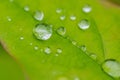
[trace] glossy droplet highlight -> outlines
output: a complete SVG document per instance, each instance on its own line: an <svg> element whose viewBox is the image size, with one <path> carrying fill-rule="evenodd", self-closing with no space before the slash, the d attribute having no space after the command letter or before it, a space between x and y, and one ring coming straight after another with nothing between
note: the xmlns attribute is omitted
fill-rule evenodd
<svg viewBox="0 0 120 80"><path fill-rule="evenodd" d="M44 50L44 51L46 54L50 54L51 53L51 49L48 47L47 46Z"/></svg>
<svg viewBox="0 0 120 80"><path fill-rule="evenodd" d="M50 25L44 24L37 24L33 30L33 32L37 39L42 40L48 40L52 35L52 27Z"/></svg>
<svg viewBox="0 0 120 80"><path fill-rule="evenodd" d="M108 74L113 77L116 78L120 78L120 63L115 60L109 59L111 60L106 60L102 65L103 70Z"/></svg>
<svg viewBox="0 0 120 80"><path fill-rule="evenodd" d="M35 45L34 50L38 50L39 49L37 45L36 47Z"/></svg>
<svg viewBox="0 0 120 80"><path fill-rule="evenodd" d="M76 20L76 16L75 15L71 15L70 17L70 21L71 19L72 21Z"/></svg>
<svg viewBox="0 0 120 80"><path fill-rule="evenodd" d="M58 54L62 53L62 49L58 48L57 51Z"/></svg>
<svg viewBox="0 0 120 80"><path fill-rule="evenodd" d="M7 19L9 22L12 21L11 17L7 16Z"/></svg>
<svg viewBox="0 0 120 80"><path fill-rule="evenodd" d="M60 20L65 20L66 16L65 15L61 15L63 16L60 16Z"/></svg>
<svg viewBox="0 0 120 80"><path fill-rule="evenodd" d="M88 20L86 19L81 20L78 24L79 28L83 30L85 30L89 28L90 26L90 24Z"/></svg>
<svg viewBox="0 0 120 80"><path fill-rule="evenodd" d="M36 11L34 14L34 18L39 21L42 21L44 17L44 13L41 11Z"/></svg>
<svg viewBox="0 0 120 80"><path fill-rule="evenodd" d="M57 30L57 32L58 34L63 36L63 34L64 36L66 32L66 28L64 27L59 27Z"/></svg>
<svg viewBox="0 0 120 80"><path fill-rule="evenodd" d="M24 37L22 36L21 35L20 40L24 40Z"/></svg>
<svg viewBox="0 0 120 80"><path fill-rule="evenodd" d="M29 6L24 6L24 10L27 11L31 10L30 9Z"/></svg>
<svg viewBox="0 0 120 80"><path fill-rule="evenodd" d="M61 8L57 8L56 10L56 14L57 12L58 14L62 12L62 9Z"/></svg>
<svg viewBox="0 0 120 80"><path fill-rule="evenodd" d="M91 12L92 9L90 5L86 5L82 8L83 12L87 13Z"/></svg>

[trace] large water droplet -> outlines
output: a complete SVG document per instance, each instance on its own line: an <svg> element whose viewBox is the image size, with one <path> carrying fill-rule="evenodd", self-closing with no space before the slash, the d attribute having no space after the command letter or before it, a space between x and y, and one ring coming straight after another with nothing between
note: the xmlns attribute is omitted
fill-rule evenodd
<svg viewBox="0 0 120 80"><path fill-rule="evenodd" d="M66 32L66 28L64 27L59 27L57 30L57 32L58 34L63 36L63 34L64 36Z"/></svg>
<svg viewBox="0 0 120 80"><path fill-rule="evenodd" d="M71 15L70 17L70 21L71 19L72 21L76 20L76 16L75 15Z"/></svg>
<svg viewBox="0 0 120 80"><path fill-rule="evenodd" d="M38 24L38 26L37 24L33 30L33 32L37 39L42 40L48 40L52 35L52 27L50 25L44 24Z"/></svg>
<svg viewBox="0 0 120 80"><path fill-rule="evenodd" d="M60 20L65 20L66 16L65 15L61 15L63 16L60 16Z"/></svg>
<svg viewBox="0 0 120 80"><path fill-rule="evenodd" d="M115 60L109 59L110 60L106 60L102 65L103 70L108 74L113 77L116 78L120 78L120 63Z"/></svg>
<svg viewBox="0 0 120 80"><path fill-rule="evenodd" d="M62 12L62 9L61 8L57 8L56 10L56 14L57 12L58 14Z"/></svg>
<svg viewBox="0 0 120 80"><path fill-rule="evenodd" d="M34 18L39 21L42 21L44 17L44 13L41 11L36 11L34 14Z"/></svg>
<svg viewBox="0 0 120 80"><path fill-rule="evenodd" d="M79 28L83 30L85 30L89 28L90 26L90 24L88 20L86 19L81 20L78 24Z"/></svg>
<svg viewBox="0 0 120 80"><path fill-rule="evenodd" d="M44 50L44 51L46 54L50 54L51 53L51 49L48 47L47 46Z"/></svg>
<svg viewBox="0 0 120 80"><path fill-rule="evenodd" d="M30 9L29 6L24 6L24 10L27 11L31 10Z"/></svg>
<svg viewBox="0 0 120 80"><path fill-rule="evenodd" d="M87 13L91 12L92 9L90 5L86 5L82 8L83 12Z"/></svg>

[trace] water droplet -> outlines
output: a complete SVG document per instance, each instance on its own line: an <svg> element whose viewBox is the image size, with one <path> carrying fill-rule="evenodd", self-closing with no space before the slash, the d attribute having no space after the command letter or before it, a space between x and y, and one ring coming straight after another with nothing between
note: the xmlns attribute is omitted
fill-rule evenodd
<svg viewBox="0 0 120 80"><path fill-rule="evenodd" d="M36 26L33 30L33 32L37 39L42 40L48 40L52 35L52 27L48 26L50 25L44 24L40 24L36 25Z"/></svg>
<svg viewBox="0 0 120 80"><path fill-rule="evenodd" d="M80 46L81 50L85 52L86 52L87 49L85 45L81 45L83 46Z"/></svg>
<svg viewBox="0 0 120 80"><path fill-rule="evenodd" d="M57 32L58 34L63 36L63 34L64 36L66 32L66 28L64 27L59 27L57 30Z"/></svg>
<svg viewBox="0 0 120 80"><path fill-rule="evenodd" d="M34 49L37 50L39 49L38 46L35 46Z"/></svg>
<svg viewBox="0 0 120 80"><path fill-rule="evenodd" d="M103 70L108 74L113 77L116 78L120 78L120 63L115 60L109 59L110 60L106 60L102 65Z"/></svg>
<svg viewBox="0 0 120 80"><path fill-rule="evenodd" d="M33 43L30 43L30 45L33 45Z"/></svg>
<svg viewBox="0 0 120 80"><path fill-rule="evenodd" d="M74 80L81 80L77 77L75 77Z"/></svg>
<svg viewBox="0 0 120 80"><path fill-rule="evenodd" d="M39 21L42 21L44 17L44 13L41 11L36 11L34 14L34 18Z"/></svg>
<svg viewBox="0 0 120 80"><path fill-rule="evenodd" d="M9 22L13 20L8 16L7 15L7 19Z"/></svg>
<svg viewBox="0 0 120 80"><path fill-rule="evenodd" d="M55 54L55 56L59 56L59 54Z"/></svg>
<svg viewBox="0 0 120 80"><path fill-rule="evenodd" d="M82 20L78 23L78 25L80 29L85 30L89 28L90 26L90 24L88 20L84 19Z"/></svg>
<svg viewBox="0 0 120 80"><path fill-rule="evenodd" d="M56 10L56 14L57 12L58 14L62 12L62 9L61 8L57 8Z"/></svg>
<svg viewBox="0 0 120 80"><path fill-rule="evenodd" d="M65 20L66 16L65 15L61 15L63 16L60 16L60 20Z"/></svg>
<svg viewBox="0 0 120 80"><path fill-rule="evenodd" d="M48 47L47 46L44 50L44 51L46 54L50 54L51 53L51 49Z"/></svg>
<svg viewBox="0 0 120 80"><path fill-rule="evenodd" d="M29 6L24 6L24 10L27 11L31 10L30 9Z"/></svg>
<svg viewBox="0 0 120 80"><path fill-rule="evenodd" d="M21 35L20 40L24 40L24 37L22 36Z"/></svg>
<svg viewBox="0 0 120 80"><path fill-rule="evenodd" d="M87 13L91 12L92 9L90 5L86 5L82 8L83 12Z"/></svg>
<svg viewBox="0 0 120 80"><path fill-rule="evenodd" d="M90 54L90 57L94 60L98 59L97 58L97 55L95 54Z"/></svg>
<svg viewBox="0 0 120 80"><path fill-rule="evenodd" d="M72 44L75 45L77 45L77 42L73 40L72 39Z"/></svg>
<svg viewBox="0 0 120 80"><path fill-rule="evenodd" d="M60 53L58 54L62 53L62 49L58 48L57 51L57 53Z"/></svg>
<svg viewBox="0 0 120 80"><path fill-rule="evenodd" d="M76 20L76 16L75 15L71 15L70 17L70 21L71 19L72 21Z"/></svg>

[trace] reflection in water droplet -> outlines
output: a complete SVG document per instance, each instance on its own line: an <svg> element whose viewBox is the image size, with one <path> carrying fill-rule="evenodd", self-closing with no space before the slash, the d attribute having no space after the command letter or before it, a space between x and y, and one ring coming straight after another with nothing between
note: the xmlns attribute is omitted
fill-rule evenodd
<svg viewBox="0 0 120 80"><path fill-rule="evenodd" d="M38 24L38 26L37 24L33 30L33 32L37 39L42 40L48 40L52 35L52 27L48 26L50 25L44 24Z"/></svg>
<svg viewBox="0 0 120 80"><path fill-rule="evenodd" d="M24 10L27 11L31 10L30 9L29 6L24 6Z"/></svg>
<svg viewBox="0 0 120 80"><path fill-rule="evenodd" d="M66 16L65 15L61 15L63 16L60 16L60 20L65 20Z"/></svg>
<svg viewBox="0 0 120 80"><path fill-rule="evenodd" d="M34 14L34 18L39 21L42 21L44 17L44 13L41 11L36 11Z"/></svg>
<svg viewBox="0 0 120 80"><path fill-rule="evenodd" d="M81 20L78 24L79 28L83 30L85 30L89 28L90 26L90 24L88 20L86 19Z"/></svg>
<svg viewBox="0 0 120 80"><path fill-rule="evenodd" d="M76 16L75 15L71 15L70 17L70 21L71 19L72 21L76 20Z"/></svg>
<svg viewBox="0 0 120 80"><path fill-rule="evenodd" d="M46 54L50 54L51 53L51 49L48 47L47 46L44 50L44 51Z"/></svg>
<svg viewBox="0 0 120 80"><path fill-rule="evenodd" d="M58 14L62 12L62 9L61 8L57 8L56 10L56 14L57 12Z"/></svg>
<svg viewBox="0 0 120 80"><path fill-rule="evenodd" d="M92 9L90 5L86 5L82 8L83 12L87 13L91 12Z"/></svg>
<svg viewBox="0 0 120 80"><path fill-rule="evenodd" d="M38 46L35 46L34 49L37 50L39 49Z"/></svg>
<svg viewBox="0 0 120 80"><path fill-rule="evenodd" d="M7 15L7 19L9 22L13 20L8 16Z"/></svg>
<svg viewBox="0 0 120 80"><path fill-rule="evenodd" d="M63 34L64 36L66 32L66 28L64 27L59 27L57 30L57 32L58 34L63 36Z"/></svg>
<svg viewBox="0 0 120 80"><path fill-rule="evenodd" d="M21 35L20 40L24 40L24 37L22 36Z"/></svg>
<svg viewBox="0 0 120 80"><path fill-rule="evenodd" d="M106 60L102 65L103 70L108 74L113 77L116 78L120 78L120 63L115 60L109 59L110 60Z"/></svg>

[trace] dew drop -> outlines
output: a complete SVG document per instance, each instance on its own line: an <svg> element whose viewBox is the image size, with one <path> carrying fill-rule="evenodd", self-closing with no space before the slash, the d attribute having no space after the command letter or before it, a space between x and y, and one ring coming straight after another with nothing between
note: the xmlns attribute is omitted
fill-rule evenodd
<svg viewBox="0 0 120 80"><path fill-rule="evenodd" d="M63 16L60 16L60 20L65 20L66 16L65 15L61 15Z"/></svg>
<svg viewBox="0 0 120 80"><path fill-rule="evenodd" d="M72 44L75 45L77 45L77 42L73 40L72 39Z"/></svg>
<svg viewBox="0 0 120 80"><path fill-rule="evenodd" d="M85 30L89 28L90 26L90 24L88 20L86 19L81 20L78 24L79 28L83 30Z"/></svg>
<svg viewBox="0 0 120 80"><path fill-rule="evenodd" d="M44 17L44 13L41 11L36 11L34 14L34 18L39 21L42 21Z"/></svg>
<svg viewBox="0 0 120 80"><path fill-rule="evenodd" d="M33 45L33 43L30 43L30 45Z"/></svg>
<svg viewBox="0 0 120 80"><path fill-rule="evenodd" d="M8 1L13 2L15 0L10 0Z"/></svg>
<svg viewBox="0 0 120 80"><path fill-rule="evenodd" d="M50 54L51 53L51 49L48 47L47 46L44 50L44 51L46 54Z"/></svg>
<svg viewBox="0 0 120 80"><path fill-rule="evenodd" d="M66 32L66 28L64 27L59 27L57 30L57 32L58 34L63 36L63 34L64 36Z"/></svg>
<svg viewBox="0 0 120 80"><path fill-rule="evenodd" d="M97 58L97 55L95 54L90 54L90 57L94 60L98 59Z"/></svg>
<svg viewBox="0 0 120 80"><path fill-rule="evenodd" d="M62 12L62 9L61 8L57 8L56 10L56 14L57 12L58 14Z"/></svg>
<svg viewBox="0 0 120 80"><path fill-rule="evenodd" d="M9 22L13 20L8 16L7 15L7 19Z"/></svg>
<svg viewBox="0 0 120 80"><path fill-rule="evenodd" d="M34 50L38 50L39 49L37 45L36 47L35 45Z"/></svg>
<svg viewBox="0 0 120 80"><path fill-rule="evenodd" d="M58 48L57 51L58 54L62 53L62 49Z"/></svg>
<svg viewBox="0 0 120 80"><path fill-rule="evenodd" d="M21 35L20 40L24 40L24 37L22 36Z"/></svg>
<svg viewBox="0 0 120 80"><path fill-rule="evenodd" d="M85 45L81 45L83 46L80 46L81 50L85 52L86 52L87 49Z"/></svg>
<svg viewBox="0 0 120 80"><path fill-rule="evenodd" d="M24 6L24 10L27 11L31 10L30 9L29 6Z"/></svg>
<svg viewBox="0 0 120 80"><path fill-rule="evenodd" d="M70 17L70 21L71 19L72 21L76 20L76 16L75 15L71 15Z"/></svg>
<svg viewBox="0 0 120 80"><path fill-rule="evenodd" d="M52 35L52 27L50 25L44 24L37 24L33 30L33 32L37 39L42 40L48 40Z"/></svg>
<svg viewBox="0 0 120 80"><path fill-rule="evenodd" d="M108 74L113 77L116 78L120 78L120 63L115 60L109 59L110 60L106 60L102 65L103 70Z"/></svg>
<svg viewBox="0 0 120 80"><path fill-rule="evenodd" d="M83 12L87 13L91 12L92 9L90 5L86 5L82 8Z"/></svg>

